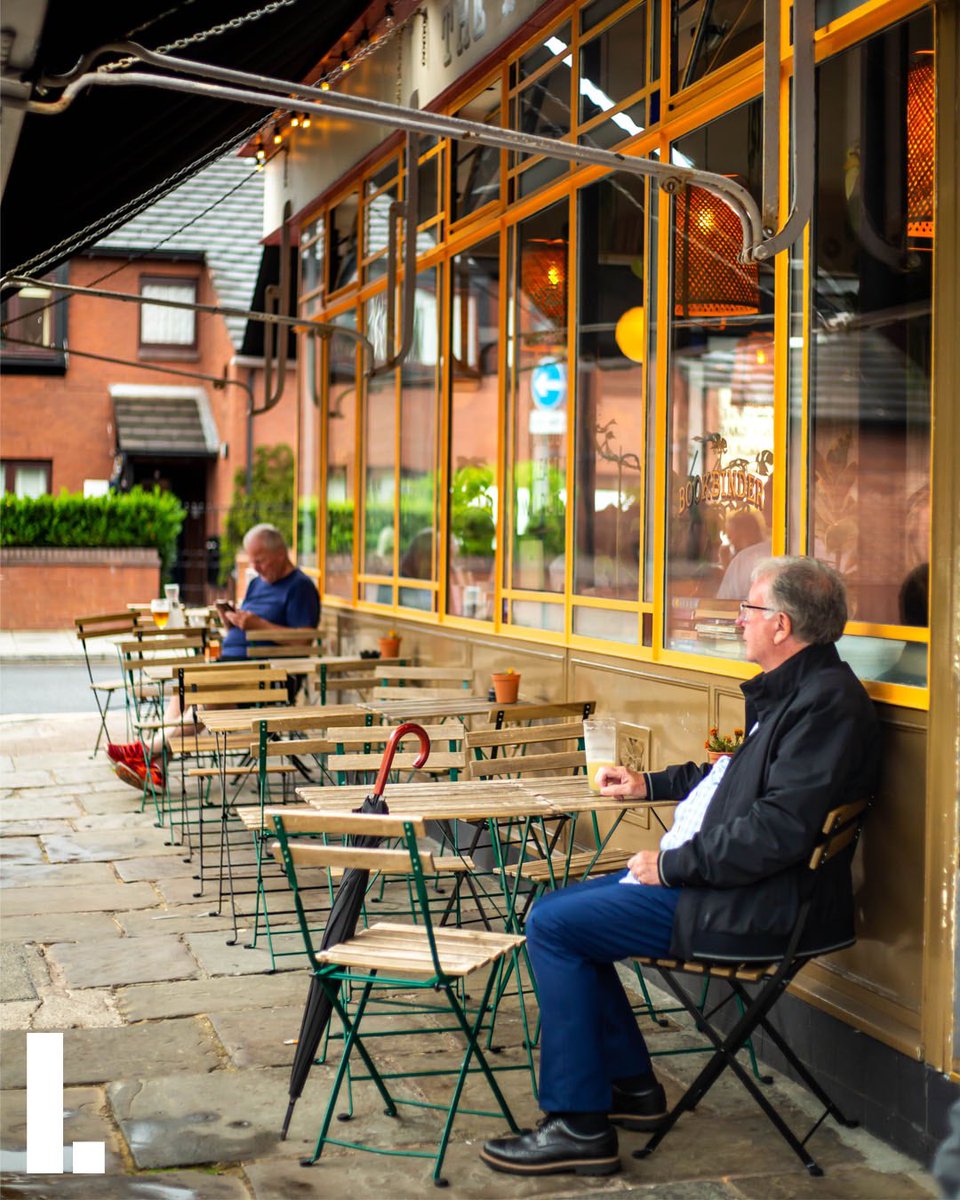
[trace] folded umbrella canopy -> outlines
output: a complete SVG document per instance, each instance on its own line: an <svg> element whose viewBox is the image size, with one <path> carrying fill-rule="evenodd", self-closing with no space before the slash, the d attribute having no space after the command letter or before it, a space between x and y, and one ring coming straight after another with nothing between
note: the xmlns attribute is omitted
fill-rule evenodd
<svg viewBox="0 0 960 1200"><path fill-rule="evenodd" d="M312 975L291 1072L288 1106L281 1133L281 1140L286 1138L295 1105L301 1095L332 1011L332 1006L317 977ZM321 940L321 950L353 937L361 912L370 872L361 868L348 868L343 874ZM372 794L367 796L357 813L387 814L389 810L382 796L397 747L403 737L413 733L420 739L421 751L413 766L418 770L426 764L430 750L430 740L425 730L415 723L409 722L396 727L388 740ZM377 836L351 837L351 844L365 848L375 848L382 839Z"/></svg>

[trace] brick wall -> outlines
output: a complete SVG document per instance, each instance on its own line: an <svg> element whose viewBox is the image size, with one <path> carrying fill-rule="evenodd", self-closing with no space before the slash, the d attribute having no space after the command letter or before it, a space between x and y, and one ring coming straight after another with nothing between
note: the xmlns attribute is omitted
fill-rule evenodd
<svg viewBox="0 0 960 1200"><path fill-rule="evenodd" d="M0 552L0 630L72 629L76 617L122 610L127 602L146 601L160 594L160 566L157 551L150 549L98 549L6 548Z"/></svg>

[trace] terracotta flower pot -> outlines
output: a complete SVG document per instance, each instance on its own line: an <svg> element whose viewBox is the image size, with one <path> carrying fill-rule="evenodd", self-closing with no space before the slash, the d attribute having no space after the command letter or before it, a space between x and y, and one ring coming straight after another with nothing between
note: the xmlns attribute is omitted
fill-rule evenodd
<svg viewBox="0 0 960 1200"><path fill-rule="evenodd" d="M719 751L713 750L707 750L707 759L709 763L714 764L720 759L726 757L732 757L732 752Z"/></svg>
<svg viewBox="0 0 960 1200"><path fill-rule="evenodd" d="M399 656L399 650L401 638L396 636L383 636L378 639L379 649L381 658L395 658Z"/></svg>
<svg viewBox="0 0 960 1200"><path fill-rule="evenodd" d="M519 686L521 675L515 672L509 673L493 673L492 680L497 703L515 703L518 698Z"/></svg>

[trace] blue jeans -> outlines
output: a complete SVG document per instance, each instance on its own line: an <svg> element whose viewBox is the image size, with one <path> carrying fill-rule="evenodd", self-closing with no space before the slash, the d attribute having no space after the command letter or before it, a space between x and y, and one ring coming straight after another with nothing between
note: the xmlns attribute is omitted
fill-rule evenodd
<svg viewBox="0 0 960 1200"><path fill-rule="evenodd" d="M534 903L526 921L527 946L537 984L541 1013L540 1104L543 1111L608 1112L611 1102L611 1080L650 1072L650 1057L614 964L632 954L665 956L669 953L673 917L680 891L656 886L620 884L622 873L617 872L545 894Z"/></svg>

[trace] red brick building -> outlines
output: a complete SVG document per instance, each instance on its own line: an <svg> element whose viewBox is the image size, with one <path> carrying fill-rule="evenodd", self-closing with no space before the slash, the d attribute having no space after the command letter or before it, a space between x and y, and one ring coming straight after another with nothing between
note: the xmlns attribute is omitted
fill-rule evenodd
<svg viewBox="0 0 960 1200"><path fill-rule="evenodd" d="M250 388L257 408L264 407L262 334L243 318L36 287L24 289L4 305L2 354L3 398L0 438L4 490L23 495L157 485L173 490L188 510L175 572L189 602L201 602L216 562L216 541L233 494L235 473L247 467ZM208 167L90 249L48 276L49 283L103 289L128 295L247 310L261 304L265 264L278 256L261 248L263 178L248 161L228 157ZM278 404L253 420L252 444L295 443L294 371L289 368Z"/></svg>

